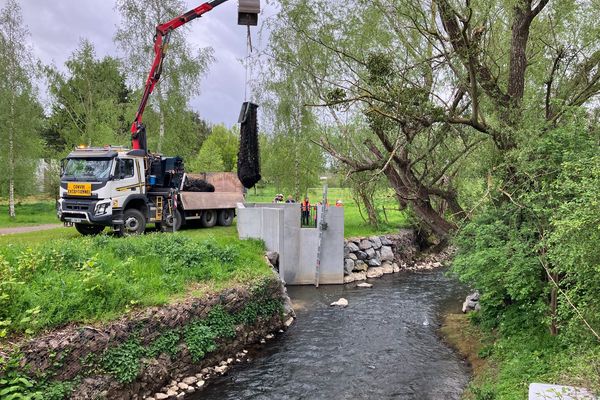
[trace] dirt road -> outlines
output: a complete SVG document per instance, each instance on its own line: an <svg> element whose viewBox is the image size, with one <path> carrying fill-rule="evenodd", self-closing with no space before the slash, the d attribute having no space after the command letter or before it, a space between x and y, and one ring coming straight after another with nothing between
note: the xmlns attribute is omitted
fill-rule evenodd
<svg viewBox="0 0 600 400"><path fill-rule="evenodd" d="M43 224L45 225L28 226L18 227L4 228L0 228L0 236L10 234L23 233L41 231L59 228L63 226L62 224Z"/></svg>

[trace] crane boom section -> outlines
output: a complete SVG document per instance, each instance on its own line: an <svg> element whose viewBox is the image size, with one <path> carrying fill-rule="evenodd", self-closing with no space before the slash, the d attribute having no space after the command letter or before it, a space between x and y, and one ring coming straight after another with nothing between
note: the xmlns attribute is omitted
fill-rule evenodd
<svg viewBox="0 0 600 400"><path fill-rule="evenodd" d="M155 56L146 82L144 91L134 120L131 127L132 141L132 148L146 150L145 136L145 131L142 122L143 115L149 98L160 78L162 73L163 63L167 50L171 32L176 29L197 18L210 11L215 7L229 0L214 0L205 3L187 12L186 13L156 27L156 33L154 41L154 50Z"/></svg>

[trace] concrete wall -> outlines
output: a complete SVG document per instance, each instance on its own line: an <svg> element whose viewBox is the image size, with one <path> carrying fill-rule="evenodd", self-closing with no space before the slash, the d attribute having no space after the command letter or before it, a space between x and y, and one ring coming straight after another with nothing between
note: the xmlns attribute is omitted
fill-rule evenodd
<svg viewBox="0 0 600 400"><path fill-rule="evenodd" d="M281 278L288 284L293 285L314 284L316 276L316 261L318 246L318 229L312 228L301 228L300 211L300 204L248 204L238 206L238 219L237 226L240 239L255 238L264 240L269 251L277 251L279 255L279 269ZM343 269L344 221L343 208L330 207L328 213L328 229L324 231L319 284L343 284ZM321 215L320 209L318 215Z"/></svg>

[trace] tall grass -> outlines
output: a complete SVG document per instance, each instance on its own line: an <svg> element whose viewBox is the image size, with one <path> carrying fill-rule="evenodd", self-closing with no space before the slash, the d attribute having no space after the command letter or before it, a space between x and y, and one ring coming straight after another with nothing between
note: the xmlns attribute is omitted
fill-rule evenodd
<svg viewBox="0 0 600 400"><path fill-rule="evenodd" d="M208 290L217 289L235 282L245 282L270 272L263 258L264 247L261 242L232 240L228 237L206 237L201 239L178 234L149 234L143 236L124 238L116 238L105 235L67 240L54 240L31 246L24 244L11 244L0 249L0 336L13 332L35 333L40 330L72 322L94 321L111 319L135 307L165 304L175 296L183 294L195 283L202 283Z"/></svg>

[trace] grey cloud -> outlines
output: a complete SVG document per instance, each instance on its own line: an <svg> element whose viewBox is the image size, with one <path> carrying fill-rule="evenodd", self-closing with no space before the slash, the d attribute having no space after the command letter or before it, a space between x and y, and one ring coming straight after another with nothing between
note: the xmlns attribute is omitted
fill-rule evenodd
<svg viewBox="0 0 600 400"><path fill-rule="evenodd" d="M118 51L112 39L120 20L118 13L114 9L114 2L98 0L60 0L56 1L34 0L23 0L21 4L24 21L31 34L31 45L37 57L45 64L54 64L63 70L64 63L78 46L81 39L86 38L94 44L98 56L118 55ZM246 28L237 25L237 0L230 0L199 19L192 22L188 35L190 42L200 47L213 47L215 60L202 83L201 95L191 100L191 107L200 113L202 117L212 123L224 123L229 126L237 122L237 118L244 95L244 85L245 69L240 60L246 56ZM186 5L191 9L202 2L186 0ZM253 28L254 40L257 36L257 29ZM4 7L6 0L0 0L0 5Z"/></svg>

